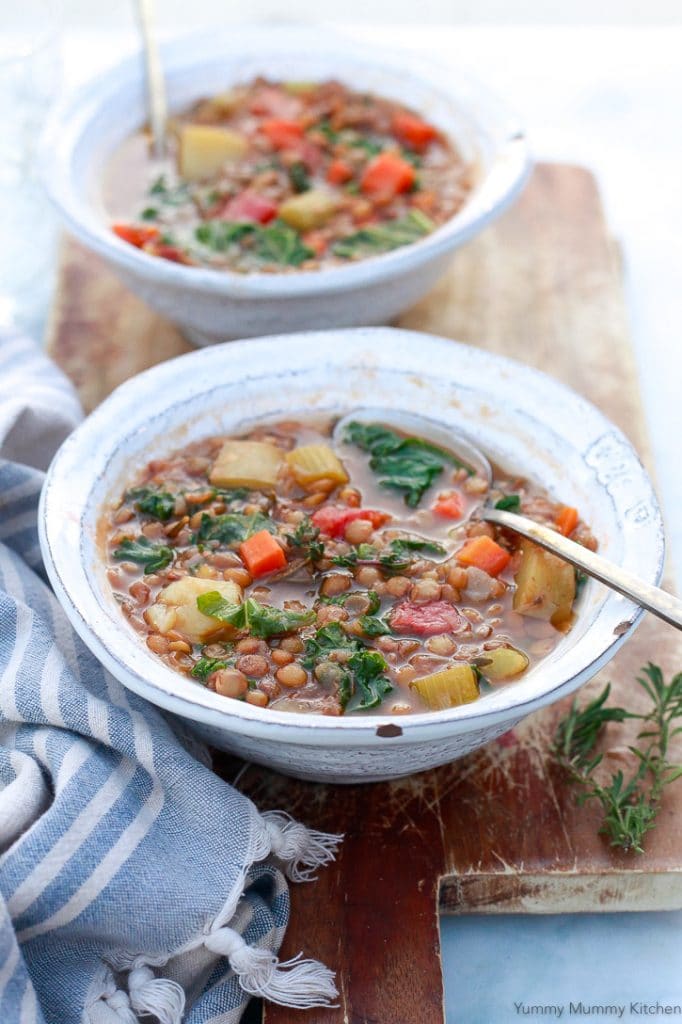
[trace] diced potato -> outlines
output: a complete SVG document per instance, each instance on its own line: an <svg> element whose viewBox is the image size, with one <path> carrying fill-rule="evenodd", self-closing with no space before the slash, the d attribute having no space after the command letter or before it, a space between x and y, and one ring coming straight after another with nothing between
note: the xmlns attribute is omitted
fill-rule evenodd
<svg viewBox="0 0 682 1024"><path fill-rule="evenodd" d="M212 96L207 102L211 108L221 115L229 115L235 110L240 98L238 93L234 90L226 90Z"/></svg>
<svg viewBox="0 0 682 1024"><path fill-rule="evenodd" d="M157 631L164 634L172 630L179 632L190 641L202 643L218 634L226 636L234 632L232 627L200 612L197 606L197 599L200 595L217 590L225 600L233 604L241 603L241 589L235 582L196 578L187 576L171 583L161 591L156 601L145 613L146 620Z"/></svg>
<svg viewBox="0 0 682 1024"><path fill-rule="evenodd" d="M513 609L523 615L548 621L558 628L570 621L576 589L574 568L566 562L529 541L524 541L520 565L515 576L516 588L513 599Z"/></svg>
<svg viewBox="0 0 682 1024"><path fill-rule="evenodd" d="M282 463L283 453L277 446L267 442L240 440L228 440L223 445L209 474L210 482L216 487L243 487L270 490L275 487L279 470Z"/></svg>
<svg viewBox="0 0 682 1024"><path fill-rule="evenodd" d="M507 680L522 674L528 666L530 660L525 653L513 647L498 647L490 651L486 651L483 656L487 663L480 665L481 673L489 680L494 682Z"/></svg>
<svg viewBox="0 0 682 1024"><path fill-rule="evenodd" d="M219 171L223 164L236 161L243 156L248 147L247 139L235 131L218 126L201 124L186 124L181 126L179 133L179 172L182 177L191 181L209 178Z"/></svg>
<svg viewBox="0 0 682 1024"><path fill-rule="evenodd" d="M278 216L292 227L300 231L306 231L323 226L331 217L337 209L337 198L322 190L309 190L286 200L279 206Z"/></svg>
<svg viewBox="0 0 682 1024"><path fill-rule="evenodd" d="M284 89L288 94L296 96L308 93L316 89L317 83L310 81L297 81L293 80L283 83Z"/></svg>
<svg viewBox="0 0 682 1024"><path fill-rule="evenodd" d="M313 444L296 448L286 454L286 460L291 468L297 482L304 488L321 479L329 479L338 484L348 483L349 477L343 465L331 448L323 444Z"/></svg>
<svg viewBox="0 0 682 1024"><path fill-rule="evenodd" d="M479 696L479 688L477 676L473 668L467 664L454 665L449 668L415 680L410 683L410 688L414 689L431 710L441 710L458 706L475 701Z"/></svg>

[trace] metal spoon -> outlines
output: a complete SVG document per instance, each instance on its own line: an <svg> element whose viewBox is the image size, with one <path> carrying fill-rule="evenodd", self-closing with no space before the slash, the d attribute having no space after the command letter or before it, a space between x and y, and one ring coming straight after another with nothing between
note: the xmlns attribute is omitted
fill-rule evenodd
<svg viewBox="0 0 682 1024"><path fill-rule="evenodd" d="M519 514L501 510L483 504L471 512L474 516L514 531L543 547L682 631L682 601L662 589L647 583L632 573L553 530ZM486 456L475 447L470 440L434 421L418 415L389 409L362 409L345 417L337 423L334 433L335 440L344 441L347 425L352 422L377 423L395 427L400 432L423 438L452 452L476 473L491 483L492 471Z"/></svg>
<svg viewBox="0 0 682 1024"><path fill-rule="evenodd" d="M165 156L166 146L167 112L166 90L155 30L155 21L154 0L137 0L136 6L139 24L144 44L149 110L149 119L153 140L153 151L156 158L161 159Z"/></svg>

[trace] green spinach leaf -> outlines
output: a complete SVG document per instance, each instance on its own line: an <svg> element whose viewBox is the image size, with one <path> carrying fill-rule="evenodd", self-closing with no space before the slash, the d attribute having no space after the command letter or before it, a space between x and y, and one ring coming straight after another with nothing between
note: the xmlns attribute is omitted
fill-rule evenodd
<svg viewBox="0 0 682 1024"><path fill-rule="evenodd" d="M228 667L229 662L225 660L202 657L196 663L193 667L190 674L195 678L205 681L215 671Z"/></svg>
<svg viewBox="0 0 682 1024"><path fill-rule="evenodd" d="M175 504L175 496L168 492L142 487L133 489L127 492L126 498L134 501L135 506L139 511L162 521L167 521L173 515Z"/></svg>
<svg viewBox="0 0 682 1024"><path fill-rule="evenodd" d="M272 224L259 229L255 236L254 252L258 258L264 262L284 265L297 266L314 256L314 252L302 242L300 234L295 230L279 220L275 220Z"/></svg>
<svg viewBox="0 0 682 1024"><path fill-rule="evenodd" d="M241 513L235 512L214 516L203 512L199 528L194 537L195 543L203 544L212 541L217 541L228 546L236 547L251 536L264 529L274 534L278 530L272 519L260 512L255 512L248 515Z"/></svg>
<svg viewBox="0 0 682 1024"><path fill-rule="evenodd" d="M428 217L419 211L413 210L404 217L376 225L371 225L341 239L333 247L334 254L345 259L358 259L387 252L405 245L411 244L434 230L436 226Z"/></svg>
<svg viewBox="0 0 682 1024"><path fill-rule="evenodd" d="M495 508L501 510L517 511L520 507L520 497L516 493L504 496L495 503Z"/></svg>
<svg viewBox="0 0 682 1024"><path fill-rule="evenodd" d="M125 538L112 554L117 560L128 561L144 566L146 573L150 574L164 569L171 563L174 553L172 548L164 545L155 544L143 535L134 540Z"/></svg>
<svg viewBox="0 0 682 1024"><path fill-rule="evenodd" d="M301 613L279 609L273 606L261 604L251 597L240 604L233 604L225 600L218 591L211 591L197 597L197 607L203 613L240 629L248 630L253 637L264 638L285 634L297 630L302 626L310 624L315 619L315 612L311 610Z"/></svg>
<svg viewBox="0 0 682 1024"><path fill-rule="evenodd" d="M195 229L195 237L198 242L216 252L224 252L247 235L251 235L257 230L257 226L249 222L236 222L213 220L203 223Z"/></svg>
<svg viewBox="0 0 682 1024"><path fill-rule="evenodd" d="M471 468L462 464L453 454L420 438L404 436L380 424L366 424L353 422L349 424L346 439L370 454L370 467L380 478L379 482L381 487L404 492L404 500L409 507L416 507L424 493L449 464L462 467L472 474Z"/></svg>

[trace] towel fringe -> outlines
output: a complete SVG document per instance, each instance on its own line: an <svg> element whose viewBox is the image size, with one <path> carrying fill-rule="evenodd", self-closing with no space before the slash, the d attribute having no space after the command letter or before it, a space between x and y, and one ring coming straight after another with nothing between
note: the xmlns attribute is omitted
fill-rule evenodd
<svg viewBox="0 0 682 1024"><path fill-rule="evenodd" d="M103 981L101 997L119 1017L122 1024L138 1024L141 1017L152 1016L161 1024L181 1024L185 1003L185 994L183 989L176 981L156 976L149 965L162 966L168 961L164 956L146 956L119 951L111 957ZM127 992L117 988L112 969L120 975L127 975Z"/></svg>
<svg viewBox="0 0 682 1024"><path fill-rule="evenodd" d="M141 963L131 969L128 975L128 988L131 1006L139 1016L148 1015L155 1016L161 1024L181 1024L185 1003L185 993L181 986L173 980L156 977L150 967Z"/></svg>
<svg viewBox="0 0 682 1024"><path fill-rule="evenodd" d="M301 958L302 954L282 963L270 950L249 946L238 932L224 925L204 937L204 944L209 950L226 958L237 976L241 986L247 993L265 998L282 1005L298 1009L336 1006L332 1001L339 996L334 980L334 973L318 961Z"/></svg>
<svg viewBox="0 0 682 1024"><path fill-rule="evenodd" d="M254 860L263 860L271 853L278 857L283 863L286 876L293 882L314 881L316 869L333 861L338 847L343 838L342 834L326 833L308 828L283 811L268 811L261 814L262 833L257 839Z"/></svg>
<svg viewBox="0 0 682 1024"><path fill-rule="evenodd" d="M107 965L102 965L99 976L95 983L96 987L89 1006L90 1010L96 1002L103 1002L116 1016L121 1024L139 1024L138 1018L131 1006L128 994L117 987L112 970Z"/></svg>

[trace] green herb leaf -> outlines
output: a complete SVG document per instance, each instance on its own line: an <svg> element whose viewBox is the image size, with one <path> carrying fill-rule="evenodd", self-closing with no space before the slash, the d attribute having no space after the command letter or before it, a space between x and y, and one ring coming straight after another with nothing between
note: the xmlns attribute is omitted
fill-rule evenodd
<svg viewBox="0 0 682 1024"><path fill-rule="evenodd" d="M175 206L182 205L190 200L189 189L187 184L181 183L175 186L169 186L166 179L165 175L161 174L155 181L149 189L149 195L156 197L158 201L164 204Z"/></svg>
<svg viewBox="0 0 682 1024"><path fill-rule="evenodd" d="M148 221L152 221L157 219L159 215L159 210L155 207L147 207L142 211L140 216L142 220Z"/></svg>
<svg viewBox="0 0 682 1024"><path fill-rule="evenodd" d="M195 678L205 681L213 672L227 667L229 663L225 660L202 657L196 663L193 667L190 674Z"/></svg>
<svg viewBox="0 0 682 1024"><path fill-rule="evenodd" d="M144 566L146 573L153 573L164 569L171 563L174 554L173 549L165 545L155 544L146 537L142 535L134 540L126 538L121 543L113 552L113 556L118 560L129 561Z"/></svg>
<svg viewBox="0 0 682 1024"><path fill-rule="evenodd" d="M435 230L436 224L420 211L413 210L404 217L376 225L371 225L341 239L334 245L332 251L339 257L349 259L358 259L387 252L414 242Z"/></svg>
<svg viewBox="0 0 682 1024"><path fill-rule="evenodd" d="M380 705L384 697L394 688L384 674L387 670L387 664L379 652L366 649L352 656L348 663L349 668L353 674L355 686L355 696L360 698L357 704L352 700L348 703L349 710L356 710L360 711L369 710Z"/></svg>
<svg viewBox="0 0 682 1024"><path fill-rule="evenodd" d="M501 510L517 511L520 507L520 496L516 494L509 494L511 495L506 495L499 499L495 504L494 508Z"/></svg>
<svg viewBox="0 0 682 1024"><path fill-rule="evenodd" d="M338 695L343 708L348 704L351 710L364 711L379 705L385 695L393 689L392 684L384 675L388 667L380 652L370 650L356 637L349 636L338 623L332 623L320 629L306 641L305 655L301 662L304 667L312 669L321 662L326 662L335 651L352 652L351 656L342 668L343 674L339 679Z"/></svg>
<svg viewBox="0 0 682 1024"><path fill-rule="evenodd" d="M391 634L392 630L386 622L379 617L368 614L359 617L358 621L365 635L373 638L385 635Z"/></svg>
<svg viewBox="0 0 682 1024"><path fill-rule="evenodd" d="M417 555L434 555L440 558L447 553L445 548L440 543L414 538L398 538L391 541L388 546L379 556L379 565L394 570L401 570L407 568Z"/></svg>
<svg viewBox="0 0 682 1024"><path fill-rule="evenodd" d="M258 258L264 262L284 265L297 266L314 256L314 252L302 242L300 234L296 230L276 219L269 226L260 228L256 233L254 251Z"/></svg>
<svg viewBox="0 0 682 1024"><path fill-rule="evenodd" d="M310 180L306 166L302 161L295 161L288 169L288 174L292 187L296 193L302 193L309 190L311 186Z"/></svg>
<svg viewBox="0 0 682 1024"><path fill-rule="evenodd" d="M356 651L360 650L363 646L357 638L349 636L338 623L334 622L321 628L311 637L307 638L304 656L300 662L305 668L312 669L318 660L328 658L330 653L337 650Z"/></svg>
<svg viewBox="0 0 682 1024"><path fill-rule="evenodd" d="M291 632L311 623L316 616L313 610L300 613L279 609L273 606L261 604L251 597L240 604L233 604L225 600L218 591L211 591L197 597L197 607L203 613L240 629L248 630L253 637L266 638Z"/></svg>
<svg viewBox="0 0 682 1024"><path fill-rule="evenodd" d="M194 233L196 241L216 252L225 252L247 235L251 235L256 232L257 226L251 223L243 222L234 222L218 220L213 220L203 223L196 228Z"/></svg>
<svg viewBox="0 0 682 1024"><path fill-rule="evenodd" d="M126 498L133 501L137 510L162 521L167 521L172 516L175 506L175 497L168 492L156 490L151 488L142 487L132 489L126 493Z"/></svg>
<svg viewBox="0 0 682 1024"><path fill-rule="evenodd" d="M251 536L264 529L274 534L278 530L272 519L260 512L255 512L248 515L241 513L235 512L214 516L203 512L199 528L194 537L195 543L206 543L210 541L218 541L222 544L232 547L236 547Z"/></svg>
<svg viewBox="0 0 682 1024"><path fill-rule="evenodd" d="M349 424L346 439L370 454L370 467L380 478L380 486L389 489L403 491L406 504L411 507L417 506L422 496L448 464L465 468L471 474L471 468L463 465L453 454L422 439L414 437L406 437L380 424L366 424L354 422Z"/></svg>
<svg viewBox="0 0 682 1024"><path fill-rule="evenodd" d="M299 550L302 556L313 565L321 560L324 556L325 549L324 544L320 539L320 530L313 523L310 517L305 517L296 527L293 533L286 534L285 538L292 547Z"/></svg>
<svg viewBox="0 0 682 1024"><path fill-rule="evenodd" d="M369 602L366 614L373 615L377 612L380 606L380 599L378 594L372 590L353 590L330 597L322 595L320 599L321 602L328 605L344 606L349 598L360 596L366 597Z"/></svg>
<svg viewBox="0 0 682 1024"><path fill-rule="evenodd" d="M580 710L575 699L569 712L559 724L554 739L553 754L571 780L579 789L579 804L594 800L600 805L603 817L600 831L610 839L612 846L643 853L643 837L654 827L664 788L682 776L682 765L671 764L668 760L669 741L681 729L672 727L682 716L682 673L678 673L667 685L659 667L649 663L636 680L651 702L651 709L645 713L632 712L622 707L605 707L610 691L609 685L593 700ZM639 720L643 725L636 739L648 741L640 747L628 747L639 763L628 779L622 770L615 771L607 783L600 782L594 773L603 762L603 755L595 750L607 722L622 722L628 719Z"/></svg>

